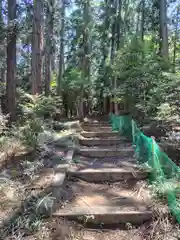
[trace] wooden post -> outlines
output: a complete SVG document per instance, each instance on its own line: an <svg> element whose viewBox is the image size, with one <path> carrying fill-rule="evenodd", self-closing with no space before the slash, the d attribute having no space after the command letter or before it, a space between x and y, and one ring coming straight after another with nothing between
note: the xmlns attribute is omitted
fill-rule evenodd
<svg viewBox="0 0 180 240"><path fill-rule="evenodd" d="M112 96L110 96L110 112L114 113L114 107L113 100Z"/></svg>
<svg viewBox="0 0 180 240"><path fill-rule="evenodd" d="M151 137L152 141L152 157L153 163L152 161L153 165L154 167L155 157L155 152L154 141L154 137Z"/></svg>
<svg viewBox="0 0 180 240"><path fill-rule="evenodd" d="M156 150L155 145L156 143L154 137L151 137L152 141L152 166L154 171L155 169L155 174L154 179L155 177L158 181L160 180L161 182L162 178L161 178L164 174L164 173L161 167L160 162L158 156L156 158Z"/></svg>
<svg viewBox="0 0 180 240"><path fill-rule="evenodd" d="M132 133L133 145L135 141L135 130L134 121L133 118L131 122L132 126Z"/></svg>

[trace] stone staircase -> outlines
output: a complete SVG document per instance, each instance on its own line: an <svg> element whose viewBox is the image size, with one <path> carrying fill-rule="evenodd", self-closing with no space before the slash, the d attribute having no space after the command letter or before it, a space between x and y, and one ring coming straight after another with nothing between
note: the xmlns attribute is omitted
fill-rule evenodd
<svg viewBox="0 0 180 240"><path fill-rule="evenodd" d="M67 170L66 176L67 176L61 189L57 190L56 187L56 198L60 197L56 204L56 209L53 213L53 216L58 217L66 217L69 219L77 219L96 224L111 224L129 223L139 225L152 218L151 201L150 194L145 181L149 173L149 169L143 169L136 165L133 148L126 138L122 137L121 138L117 132L112 132L111 127L106 123L87 123L82 126L83 131L80 133L78 146L72 161Z"/></svg>

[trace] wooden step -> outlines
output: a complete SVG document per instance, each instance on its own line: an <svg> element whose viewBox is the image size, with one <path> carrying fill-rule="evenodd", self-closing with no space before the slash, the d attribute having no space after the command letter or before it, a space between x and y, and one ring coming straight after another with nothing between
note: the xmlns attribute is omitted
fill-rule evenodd
<svg viewBox="0 0 180 240"><path fill-rule="evenodd" d="M87 138L79 137L79 144L87 146L108 146L115 145L125 142L125 141L128 142L128 140L124 138L121 138L117 136L118 137L106 138L107 139L103 138Z"/></svg>
<svg viewBox="0 0 180 240"><path fill-rule="evenodd" d="M109 124L109 118L108 116L106 120L104 119L105 120L99 119L87 119L82 122L82 124L88 125L89 124L93 124L98 125L107 124L105 125Z"/></svg>
<svg viewBox="0 0 180 240"><path fill-rule="evenodd" d="M110 185L106 184L97 184L89 183L82 181L70 181L66 183L66 187L61 192L61 194L66 193L64 198L63 198L66 203L65 205L57 206L52 215L56 217L66 217L70 219L82 220L88 222L95 224L115 224L124 223L141 224L145 221L151 219L152 215L151 209L149 208L151 201L150 194L143 185L139 182L132 186L127 187L125 183L114 183ZM134 191L134 186L137 191Z"/></svg>
<svg viewBox="0 0 180 240"><path fill-rule="evenodd" d="M131 170L133 169L137 170L138 169L142 169L139 164L136 163L136 159L131 157L122 157L124 158L118 157L111 157L95 158L91 158L85 157L81 155L75 154L72 161L74 163L72 167L76 167L79 171L79 169L91 168L95 169L104 168L116 168L131 169ZM147 167L146 168L147 170Z"/></svg>
<svg viewBox="0 0 180 240"><path fill-rule="evenodd" d="M152 212L150 211L136 211L130 210L124 211L120 208L108 206L93 206L87 207L89 206L85 207L73 207L67 210L65 209L56 212L52 214L52 216L57 217L66 217L71 220L76 220L78 219L89 223L98 224L110 225L115 224L130 223L135 225L139 225L152 218Z"/></svg>
<svg viewBox="0 0 180 240"><path fill-rule="evenodd" d="M88 125L93 125L98 126L96 125L105 126L111 126L110 122L108 121L95 121L93 122L84 122L81 124Z"/></svg>
<svg viewBox="0 0 180 240"><path fill-rule="evenodd" d="M82 128L84 131L93 132L112 132L112 127L108 126L102 127L104 126L95 126L89 125L91 126L82 126Z"/></svg>
<svg viewBox="0 0 180 240"><path fill-rule="evenodd" d="M103 127L111 127L111 124L107 122L103 122L99 123L93 122L95 123L91 122L93 123L83 123L81 124L82 128L84 126L90 127L88 126L96 127L100 127L98 126Z"/></svg>
<svg viewBox="0 0 180 240"><path fill-rule="evenodd" d="M122 157L129 156L129 157L133 156L134 152L133 148L131 147L121 147L117 146L116 148L107 148L89 147L81 147L78 149L77 150L78 153L84 156L91 157L95 157L99 158L104 157L113 157L117 156L118 157Z"/></svg>
<svg viewBox="0 0 180 240"><path fill-rule="evenodd" d="M138 180L142 180L147 178L149 173L150 173L150 170L138 169L134 169L112 168L88 168L82 169L70 168L67 173L67 174L70 178L73 177L79 178L89 182L102 182L106 181L111 182L126 180L131 180L135 179Z"/></svg>
<svg viewBox="0 0 180 240"><path fill-rule="evenodd" d="M110 137L117 136L120 134L116 131L112 132L88 132L85 131L81 132L81 135L86 138L101 137L101 138Z"/></svg>

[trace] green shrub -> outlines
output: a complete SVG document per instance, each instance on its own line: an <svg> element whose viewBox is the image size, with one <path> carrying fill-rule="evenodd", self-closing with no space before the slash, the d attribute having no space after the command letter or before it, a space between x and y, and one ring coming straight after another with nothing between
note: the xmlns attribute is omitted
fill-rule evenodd
<svg viewBox="0 0 180 240"><path fill-rule="evenodd" d="M164 103L162 104L158 107L157 118L161 120L167 120L172 119L175 114L175 108L174 106L170 106L170 104L168 103Z"/></svg>
<svg viewBox="0 0 180 240"><path fill-rule="evenodd" d="M41 119L35 118L34 119L30 119L26 121L24 125L22 127L16 128L14 130L14 135L22 141L25 145L34 149L36 148L38 144L38 140L39 134L40 133L43 131L43 123Z"/></svg>
<svg viewBox="0 0 180 240"><path fill-rule="evenodd" d="M124 98L126 110L132 112L136 105L142 106L141 109L144 109L144 112L147 113L147 105L152 93L152 89L156 88L159 83L161 78L162 78L161 63L151 52L150 54L150 49L145 50L143 45L136 40L131 42L128 46L119 51L114 62L113 69L113 75L117 80L117 84L119 88L116 92L116 96Z"/></svg>
<svg viewBox="0 0 180 240"><path fill-rule="evenodd" d="M37 98L34 105L33 110L34 108L34 113L39 117L47 118L48 117L53 117L56 113L56 109L55 102L53 97L49 97L41 96Z"/></svg>
<svg viewBox="0 0 180 240"><path fill-rule="evenodd" d="M21 119L33 118L36 117L41 118L45 118L49 117L49 118L53 117L56 113L56 104L57 100L56 97L50 97L52 96L47 97L42 95L38 96L34 96L30 94L25 93L22 89L18 89L18 96L17 107L18 105L17 111Z"/></svg>
<svg viewBox="0 0 180 240"><path fill-rule="evenodd" d="M0 114L0 136L4 134L7 130L7 126L6 125L8 121L8 119L7 121L8 116L6 116L1 113Z"/></svg>

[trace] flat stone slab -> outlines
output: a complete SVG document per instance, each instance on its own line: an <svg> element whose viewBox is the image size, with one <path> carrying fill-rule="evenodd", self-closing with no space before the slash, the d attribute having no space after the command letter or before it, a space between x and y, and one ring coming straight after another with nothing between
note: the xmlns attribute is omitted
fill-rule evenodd
<svg viewBox="0 0 180 240"><path fill-rule="evenodd" d="M117 131L113 132L90 132L82 131L81 134L83 137L87 138L100 137L102 138L107 137L105 138L110 137L118 136L119 133Z"/></svg>
<svg viewBox="0 0 180 240"><path fill-rule="evenodd" d="M150 170L138 170L132 169L114 168L100 168L98 169L88 168L80 170L78 170L75 168L70 168L67 173L69 177L73 177L80 178L86 181L91 182L102 182L106 181L111 182L126 180L131 180L135 179L138 180L142 180L147 178L149 173L150 173Z"/></svg>
<svg viewBox="0 0 180 240"><path fill-rule="evenodd" d="M73 219L85 220L92 223L97 224L107 224L124 223L129 222L133 224L140 224L152 217L152 213L149 207L151 201L149 193L146 189L142 182L137 182L134 188L127 187L125 183L115 183L111 185L107 184L97 184L89 183L81 181L73 182L69 181L66 185L66 189L62 189L66 194L67 199L63 200L67 203L62 207L56 208L52 216L67 217ZM135 187L136 191L134 189Z"/></svg>
<svg viewBox="0 0 180 240"><path fill-rule="evenodd" d="M30 183L28 187L30 188L37 189L45 189L52 185L53 180L54 178L55 172L53 168L46 168L44 169L40 172L35 180L31 183Z"/></svg>
<svg viewBox="0 0 180 240"><path fill-rule="evenodd" d="M72 159L74 154L74 149L70 150L65 154L63 164L62 163L50 168L45 168L39 173L37 177L33 182L29 184L29 188L40 189L45 189L49 187L55 187L62 186L64 182L66 176L66 172ZM61 162L60 160L59 162Z"/></svg>
<svg viewBox="0 0 180 240"><path fill-rule="evenodd" d="M57 187L58 186L62 186L65 179L66 174L61 172L56 173L58 172L56 172L53 179L52 184L52 186Z"/></svg>
<svg viewBox="0 0 180 240"><path fill-rule="evenodd" d="M54 169L52 168L45 168L47 169L42 169L44 170L40 172L38 176L33 182L29 184L28 188L35 189L45 189L52 186L61 186L63 184L66 174L64 173L56 173Z"/></svg>
<svg viewBox="0 0 180 240"><path fill-rule="evenodd" d="M59 172L66 172L66 170L68 167L72 159L74 154L74 150L73 149L68 151L64 151L59 149L54 149L52 146L50 149L49 147L49 152L44 158L43 163L46 168L54 168L55 172L57 170Z"/></svg>
<svg viewBox="0 0 180 240"><path fill-rule="evenodd" d="M119 157L117 156L122 157L127 156L132 157L134 153L134 151L132 147L122 147L118 146L115 148L107 148L89 147L81 147L77 150L79 154L84 155L82 156L93 157L100 157L98 158L105 157L115 157L113 156Z"/></svg>

